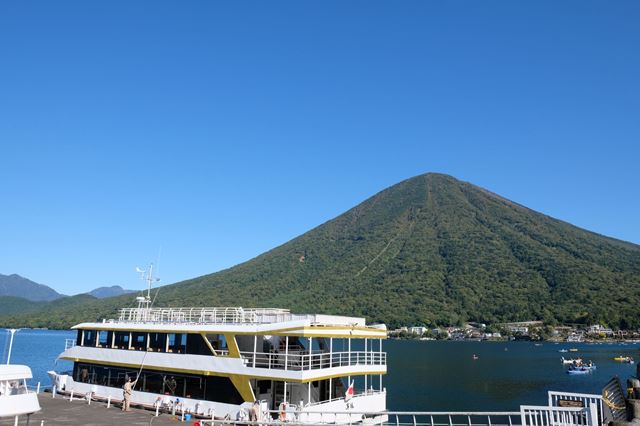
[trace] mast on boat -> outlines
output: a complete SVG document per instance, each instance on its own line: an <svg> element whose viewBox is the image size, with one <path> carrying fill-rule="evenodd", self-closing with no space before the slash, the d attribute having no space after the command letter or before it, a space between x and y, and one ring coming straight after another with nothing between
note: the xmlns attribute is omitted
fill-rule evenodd
<svg viewBox="0 0 640 426"><path fill-rule="evenodd" d="M136 319L141 321L145 321L149 319L148 317L151 310L152 303L151 294L151 287L154 282L160 281L160 278L154 278L153 274L154 270L154 264L150 263L147 269L142 269L136 266L136 271L141 275L141 279L147 283L147 288L146 295L142 296L136 297L136 301L138 304Z"/></svg>

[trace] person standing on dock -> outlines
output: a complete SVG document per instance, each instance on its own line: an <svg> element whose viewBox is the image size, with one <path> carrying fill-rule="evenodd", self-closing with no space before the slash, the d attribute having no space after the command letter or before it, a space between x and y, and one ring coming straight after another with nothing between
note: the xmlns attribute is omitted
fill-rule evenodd
<svg viewBox="0 0 640 426"><path fill-rule="evenodd" d="M133 385L134 387L137 382L137 378L134 382L131 377L128 377L128 378L123 387L123 402L122 411L131 411L130 408L130 400L132 395L133 389Z"/></svg>

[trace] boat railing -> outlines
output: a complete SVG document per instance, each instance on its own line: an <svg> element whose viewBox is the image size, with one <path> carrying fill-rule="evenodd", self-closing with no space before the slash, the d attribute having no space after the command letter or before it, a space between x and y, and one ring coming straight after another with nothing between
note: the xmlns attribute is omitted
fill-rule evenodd
<svg viewBox="0 0 640 426"><path fill-rule="evenodd" d="M553 391L548 391L548 405L551 407L568 406L587 407L596 406L599 421L601 424L604 417L603 408L603 399L601 395L595 394L589 394Z"/></svg>
<svg viewBox="0 0 640 426"><path fill-rule="evenodd" d="M69 349L76 346L76 339L65 339L65 350Z"/></svg>
<svg viewBox="0 0 640 426"><path fill-rule="evenodd" d="M272 308L261 309L255 308L229 307L204 307L200 308L124 308L120 310L118 319L109 321L118 322L146 322L169 323L216 324L261 324L310 319L314 321L315 315L306 315L292 314L289 310Z"/></svg>
<svg viewBox="0 0 640 426"><path fill-rule="evenodd" d="M369 395L382 394L386 393L386 390L367 389L360 392L353 394L353 398ZM304 405L305 409L308 409L308 407L318 406L324 404L337 401L344 400L344 396L341 396L330 399L319 401L313 402L309 404Z"/></svg>
<svg viewBox="0 0 640 426"><path fill-rule="evenodd" d="M396 411L374 412L340 411L335 412L300 409L293 405L287 407L283 410L271 410L262 412L261 419L256 421L232 419L222 420L215 419L215 424L238 424L249 425L280 424L284 422L291 426L335 424L363 424L399 425L458 426L597 426L597 412L595 406L588 408L531 406L521 406L520 411L486 412L404 412ZM213 421L201 420L201 424L214 425Z"/></svg>
<svg viewBox="0 0 640 426"><path fill-rule="evenodd" d="M345 352L299 353L291 353L239 352L247 366L258 368L276 369L298 371L361 365L376 365L385 366L387 363L386 352L357 351Z"/></svg>
<svg viewBox="0 0 640 426"><path fill-rule="evenodd" d="M526 426L592 426L599 425L597 406L593 405L588 407L564 407L520 406L521 418L521 425Z"/></svg>

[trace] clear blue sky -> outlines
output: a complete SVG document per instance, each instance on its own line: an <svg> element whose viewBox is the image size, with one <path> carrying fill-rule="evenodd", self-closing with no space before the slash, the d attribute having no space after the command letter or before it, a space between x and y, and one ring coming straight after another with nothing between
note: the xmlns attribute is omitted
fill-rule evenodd
<svg viewBox="0 0 640 426"><path fill-rule="evenodd" d="M154 260L162 246L161 276L165 284L223 269L251 258L334 217L382 189L408 177L430 171L443 172L484 187L534 209L599 233L640 244L640 2L636 1L343 1L218 2L202 1L7 1L0 2L0 274L18 273L71 295L102 285L142 286L133 268Z"/></svg>

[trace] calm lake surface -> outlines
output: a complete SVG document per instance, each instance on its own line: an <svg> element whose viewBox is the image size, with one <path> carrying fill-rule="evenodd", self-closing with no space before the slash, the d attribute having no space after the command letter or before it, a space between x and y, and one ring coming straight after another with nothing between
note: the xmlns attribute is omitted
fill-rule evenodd
<svg viewBox="0 0 640 426"><path fill-rule="evenodd" d="M530 342L496 342L410 341L388 340L384 345L388 355L388 374L383 380L388 392L388 409L393 410L434 411L459 411L518 410L520 404L546 404L546 391L551 390L582 392L599 394L603 385L615 374L624 379L635 374L635 365L617 363L611 359L615 356L622 355L640 359L640 345L630 344L543 343L540 347ZM75 337L75 332L46 330L20 330L15 337L11 363L28 364L34 373L33 385L39 381L49 386L49 379L45 372L51 369L66 370L71 368L71 362L61 361L55 362L56 358L64 348L65 339ZM566 368L560 364L560 356L571 357L581 356L586 360L592 360L598 367L592 374L572 376L565 373ZM0 330L0 361L5 363L9 339ZM558 353L560 349L573 347L580 349L578 353ZM479 360L472 360L472 354L478 354Z"/></svg>

